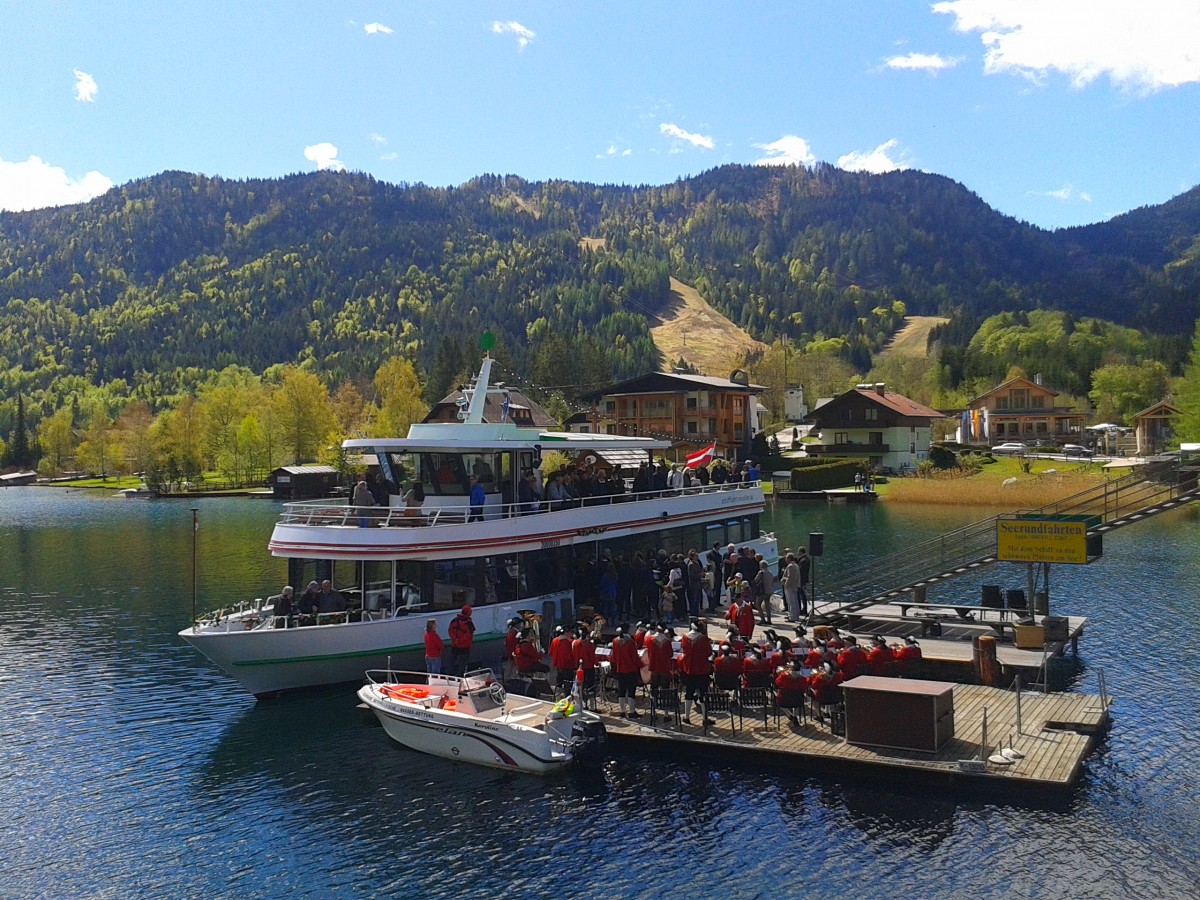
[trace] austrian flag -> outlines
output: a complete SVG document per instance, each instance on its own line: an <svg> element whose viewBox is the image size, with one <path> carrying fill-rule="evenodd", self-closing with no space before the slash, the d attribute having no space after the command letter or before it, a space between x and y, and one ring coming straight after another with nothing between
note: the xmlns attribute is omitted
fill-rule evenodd
<svg viewBox="0 0 1200 900"><path fill-rule="evenodd" d="M715 456L716 446L716 442L713 443L707 447L693 453L688 454L686 458L686 468L695 468L699 466L705 466L711 463Z"/></svg>

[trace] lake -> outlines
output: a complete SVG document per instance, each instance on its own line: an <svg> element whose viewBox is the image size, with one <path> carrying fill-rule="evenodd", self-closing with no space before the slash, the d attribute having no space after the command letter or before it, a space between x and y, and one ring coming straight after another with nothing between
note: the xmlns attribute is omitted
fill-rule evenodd
<svg viewBox="0 0 1200 900"><path fill-rule="evenodd" d="M191 619L191 514L187 502L120 500L83 491L32 487L0 489L0 808L7 819L0 863L0 897L257 897L351 895L414 897L870 896L900 892L914 896L1077 897L1193 897L1200 878L1196 730L1200 722L1200 514L1194 506L1107 535L1103 560L1086 567L1056 567L1051 581L1054 611L1091 618L1078 661L1067 668L1073 689L1097 693L1100 670L1114 699L1114 723L1068 798L1048 803L956 798L905 786L638 753L612 758L601 768L546 779L495 772L417 755L398 747L356 710L353 689L338 688L258 703L176 638ZM827 535L817 579L869 564L872 558L998 510L905 507L884 502L863 507L780 505L766 517L783 546L797 546L813 530ZM269 500L198 500L201 610L277 592L287 568L264 551L279 506ZM1024 587L1024 569L997 566L985 579ZM952 589L979 595L973 581Z"/></svg>

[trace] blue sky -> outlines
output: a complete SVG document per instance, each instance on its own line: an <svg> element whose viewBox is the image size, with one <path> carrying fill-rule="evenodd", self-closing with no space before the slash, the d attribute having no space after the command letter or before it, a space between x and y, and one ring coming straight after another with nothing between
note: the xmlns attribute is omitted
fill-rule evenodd
<svg viewBox="0 0 1200 900"><path fill-rule="evenodd" d="M1047 228L1101 221L1135 207L1163 202L1200 182L1200 0L944 0L800 0L790 3L670 2L252 2L0 2L0 209L23 209L85 200L114 185L170 169L231 177L271 177L326 167L365 171L384 181L455 185L484 172L607 183L664 183L726 163L812 164L817 161L876 171L905 166L954 178L1002 212Z"/></svg>

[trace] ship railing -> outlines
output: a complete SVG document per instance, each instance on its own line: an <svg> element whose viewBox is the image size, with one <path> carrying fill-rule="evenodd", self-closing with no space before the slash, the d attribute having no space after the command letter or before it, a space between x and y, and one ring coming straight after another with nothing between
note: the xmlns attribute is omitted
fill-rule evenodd
<svg viewBox="0 0 1200 900"><path fill-rule="evenodd" d="M471 507L464 497L462 502L441 503L426 505L416 514L402 506L377 507L359 507L326 499L285 503L279 524L312 526L429 527L465 524L471 517ZM483 521L547 514L552 515L582 507L601 506L616 503L641 502L742 490L761 489L759 482L739 482L672 489L592 495L560 502L549 501L544 498L536 503L536 508L528 502L494 503L484 504Z"/></svg>

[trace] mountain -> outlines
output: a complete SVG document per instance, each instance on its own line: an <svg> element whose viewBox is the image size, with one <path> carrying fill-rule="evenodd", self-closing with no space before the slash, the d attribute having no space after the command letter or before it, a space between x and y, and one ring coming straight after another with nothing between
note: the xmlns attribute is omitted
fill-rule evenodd
<svg viewBox="0 0 1200 900"><path fill-rule="evenodd" d="M0 392L7 399L22 390L44 408L56 406L82 384L112 384L152 401L189 390L208 373L236 362L259 372L282 362L309 365L330 381L365 380L387 355L407 354L430 374L434 394L452 382L485 326L497 333L501 357L515 373L548 388L581 388L662 365L648 325L671 304L670 277L677 277L756 340L845 338L845 355L862 372L907 314L950 316L939 340L961 354L982 319L997 312L1045 309L1098 317L1160 334L1176 366L1199 311L1200 192L1098 224L1051 233L999 214L958 182L913 170L872 176L820 165L809 168L727 166L661 186L624 187L487 175L453 188L385 184L365 175L327 172L239 182L172 171L117 187L85 205L0 215Z"/></svg>

